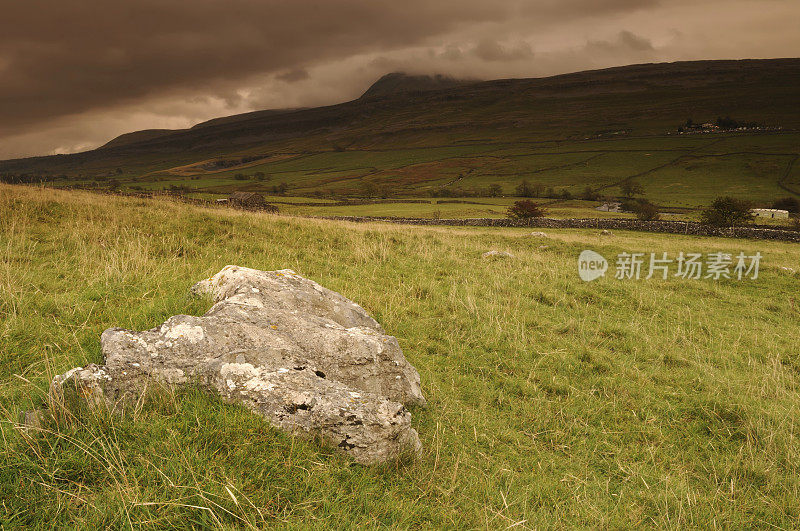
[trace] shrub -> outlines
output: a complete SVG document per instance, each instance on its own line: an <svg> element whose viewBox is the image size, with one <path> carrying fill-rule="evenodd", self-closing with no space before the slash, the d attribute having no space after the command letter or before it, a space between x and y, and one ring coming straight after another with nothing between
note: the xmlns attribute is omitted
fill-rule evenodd
<svg viewBox="0 0 800 531"><path fill-rule="evenodd" d="M635 212L638 206L639 201L635 199L623 199L620 203L620 209L625 212Z"/></svg>
<svg viewBox="0 0 800 531"><path fill-rule="evenodd" d="M649 221L658 220L660 217L657 206L645 199L629 199L622 200L621 205L622 211L629 212L636 214L637 218L644 221Z"/></svg>
<svg viewBox="0 0 800 531"><path fill-rule="evenodd" d="M644 200L639 202L634 212L639 220L646 221L652 221L660 219L660 215L656 206L648 201Z"/></svg>
<svg viewBox="0 0 800 531"><path fill-rule="evenodd" d="M545 215L545 210L534 202L529 200L522 200L514 202L514 205L509 208L507 212L507 216L512 219L523 219L541 217Z"/></svg>
<svg viewBox="0 0 800 531"><path fill-rule="evenodd" d="M749 202L725 196L717 198L710 207L702 212L701 219L702 223L715 226L732 226L750 223L755 219L751 211L751 206Z"/></svg>

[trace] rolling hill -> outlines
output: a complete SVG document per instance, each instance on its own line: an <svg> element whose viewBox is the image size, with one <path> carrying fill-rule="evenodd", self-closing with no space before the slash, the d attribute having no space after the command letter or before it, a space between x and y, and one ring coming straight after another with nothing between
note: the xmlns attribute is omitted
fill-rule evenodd
<svg viewBox="0 0 800 531"><path fill-rule="evenodd" d="M183 131L152 130L126 134L90 152L0 162L0 174L7 180L48 180L58 186L113 187L137 190L173 189L208 198L238 189L270 191L278 183L286 183L292 195L409 197L435 195L456 196L482 194L490 184L500 185L503 194L511 195L521 179L576 196L588 187L612 195L624 180L639 179L649 198L666 206L694 208L724 192L767 204L776 197L800 193L800 165L794 163L800 154L800 59L705 61L637 65L533 79L511 79L478 82L398 74L386 75L355 100L327 107L261 111L212 120ZM757 123L764 127L737 131L693 131L678 135L678 128L690 119L699 124L730 116L741 123Z"/></svg>

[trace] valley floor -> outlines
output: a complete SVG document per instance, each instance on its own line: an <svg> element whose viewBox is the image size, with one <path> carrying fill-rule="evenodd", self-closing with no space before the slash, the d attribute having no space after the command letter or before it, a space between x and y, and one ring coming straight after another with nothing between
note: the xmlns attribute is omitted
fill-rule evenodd
<svg viewBox="0 0 800 531"><path fill-rule="evenodd" d="M424 199L429 205L413 205L360 209L355 215L395 215L375 212L418 211L423 217L453 213L460 217L501 217L523 180L540 196L584 198L588 188L603 198L621 197L624 182L635 181L641 185L643 196L663 209L694 216L721 194L753 201L756 206L769 207L776 199L800 195L800 134L790 131L765 133L724 133L704 135L673 135L556 141L527 141L494 132L481 140L417 139L409 145L386 145L338 150L289 145L256 147L234 154L186 153L181 156L197 159L193 164L172 165L165 161L144 159L132 167L109 167L113 159L98 167L66 167L63 176L52 176L54 186L73 186L140 193L166 191L211 201L227 197L233 191L252 191L269 194L269 199L284 205L290 212L303 214L342 207L320 205L333 202L315 197L346 198L382 197ZM553 210L592 210L603 201L557 201ZM431 197L469 200L475 204L457 206ZM284 187L294 201L276 194L278 187ZM291 202L318 202L320 206L291 206ZM491 186L503 197L487 197ZM549 204L552 199L534 199Z"/></svg>

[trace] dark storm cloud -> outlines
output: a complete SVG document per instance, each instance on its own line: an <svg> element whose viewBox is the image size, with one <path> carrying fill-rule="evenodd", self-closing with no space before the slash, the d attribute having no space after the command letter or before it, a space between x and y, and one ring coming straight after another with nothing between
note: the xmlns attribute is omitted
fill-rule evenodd
<svg viewBox="0 0 800 531"><path fill-rule="evenodd" d="M367 51L376 51L414 44L467 23L502 22L523 13L534 13L540 23L558 18L642 7L654 2L642 0L549 0L538 2L510 1L499 2L440 0L320 0L314 1L254 0L78 0L55 2L50 0L29 0L5 5L0 26L0 102L0 126L5 132L37 121L137 99L169 90L210 90L253 74L293 70L298 63L318 62ZM504 53L519 54L520 50L505 52L496 46L481 44L476 52L484 58L502 59Z"/></svg>
<svg viewBox="0 0 800 531"><path fill-rule="evenodd" d="M64 114L78 112L174 89L204 90L251 74L288 69L305 60L321 60L353 53L370 46L379 49L407 44L444 30L459 21L493 16L478 4L461 10L453 16L444 16L444 10L422 2L412 10L393 1L357 0L306 2L285 1L223 0L84 0L61 2L31 0L4 7L0 31L0 48L5 66L0 81L0 125L5 129Z"/></svg>

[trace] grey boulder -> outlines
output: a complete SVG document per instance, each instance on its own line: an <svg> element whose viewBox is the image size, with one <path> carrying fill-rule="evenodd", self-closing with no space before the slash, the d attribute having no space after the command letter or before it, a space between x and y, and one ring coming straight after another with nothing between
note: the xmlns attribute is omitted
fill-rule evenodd
<svg viewBox="0 0 800 531"><path fill-rule="evenodd" d="M50 392L59 393L75 390L85 399L117 408L137 399L152 381L174 386L192 383L221 396L226 402L243 404L278 428L324 441L364 464L384 462L421 449L418 435L410 425L411 415L405 406L425 406L418 372L405 358L395 337L386 335L381 326L354 302L288 270L264 271L227 265L219 273L192 286L196 295L210 294L215 304L203 317L175 315L158 327L140 333L113 327L102 334L101 343L105 364L75 368L55 378Z"/></svg>

